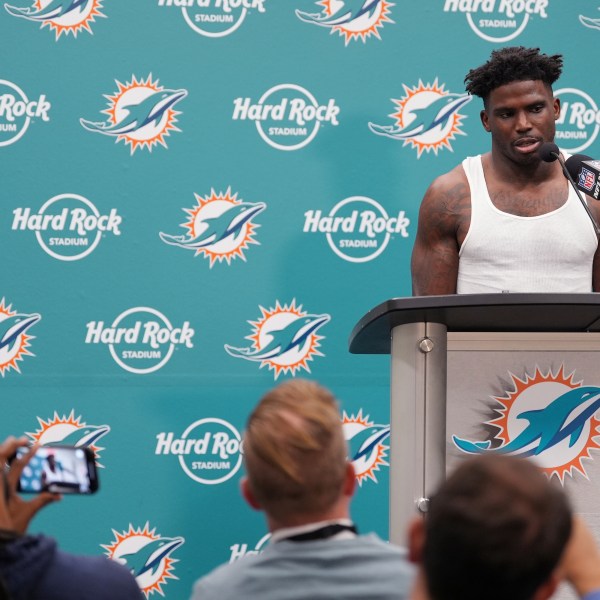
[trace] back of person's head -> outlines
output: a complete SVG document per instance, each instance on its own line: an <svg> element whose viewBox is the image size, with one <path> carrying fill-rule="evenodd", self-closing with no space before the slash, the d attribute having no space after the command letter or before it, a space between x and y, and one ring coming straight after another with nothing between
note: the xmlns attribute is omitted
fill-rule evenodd
<svg viewBox="0 0 600 600"><path fill-rule="evenodd" d="M468 72L465 78L466 90L473 95L481 97L486 102L490 92L501 86L518 81L541 81L550 87L559 78L562 71L563 61L561 55L548 55L541 53L539 48L527 48L521 46L517 47L507 47L492 51L490 59L484 64Z"/></svg>
<svg viewBox="0 0 600 600"><path fill-rule="evenodd" d="M338 405L334 397L327 389L311 381L298 379L282 383L267 393L249 417L244 438L244 454L249 486L256 500L267 513L278 519L285 518L291 515L317 515L329 509L340 498L347 471L347 452Z"/></svg>
<svg viewBox="0 0 600 600"><path fill-rule="evenodd" d="M550 581L570 535L572 519L570 507L563 490L552 483L538 467L528 460L499 455L485 455L465 460L443 484L431 500L425 523L425 538L422 556L423 567L431 600L531 600L542 586Z"/></svg>

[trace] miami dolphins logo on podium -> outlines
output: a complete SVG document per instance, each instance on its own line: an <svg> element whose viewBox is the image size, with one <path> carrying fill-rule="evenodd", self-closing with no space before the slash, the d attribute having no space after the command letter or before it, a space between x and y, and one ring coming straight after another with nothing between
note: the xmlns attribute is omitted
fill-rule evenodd
<svg viewBox="0 0 600 600"><path fill-rule="evenodd" d="M176 116L182 113L174 110L174 106L188 95L185 89L166 89L149 75L145 80L132 76L131 81L124 84L115 80L118 89L114 94L105 96L108 100L108 108L102 111L109 119L105 122L96 122L81 118L80 123L86 130L115 138L115 143L122 141L129 146L132 155L138 148L152 150L158 143L167 148L166 139L172 131L182 131L175 126Z"/></svg>
<svg viewBox="0 0 600 600"><path fill-rule="evenodd" d="M575 372L565 377L563 364L556 375L551 370L544 374L536 367L534 375L520 378L510 373L513 389L502 396L492 396L498 405L493 409L499 416L486 422L496 432L491 439L480 441L471 441L455 435L452 438L454 445L463 452L470 454L491 452L532 458L550 477L557 477L563 485L567 475L573 478L575 471L588 478L583 461L592 459L591 451L600 449L598 440L600 421L597 416L600 410L600 386L583 386L582 382L574 382Z"/></svg>
<svg viewBox="0 0 600 600"><path fill-rule="evenodd" d="M180 226L187 229L187 235L170 235L160 231L159 237L167 244L194 251L194 256L202 255L210 260L210 269L217 262L226 261L228 265L236 258L246 261L245 252L251 244L260 244L255 238L256 230L261 226L253 222L254 218L266 208L266 204L262 202L253 203L242 201L228 188L225 193L211 190L210 194L204 197L195 194L197 205L190 209L184 209L190 218Z"/></svg>
<svg viewBox="0 0 600 600"><path fill-rule="evenodd" d="M303 310L301 305L296 306L295 299L291 303L282 305L277 300L275 307L267 309L260 306L261 316L257 321L248 321L253 328L252 334L245 337L252 342L250 347L235 347L225 344L225 351L233 357L259 363L261 369L266 366L273 371L275 381L281 373L290 373L294 375L300 368L310 372L309 362L316 356L325 356L318 350L322 337L316 332L332 318L327 314L309 314Z"/></svg>
<svg viewBox="0 0 600 600"><path fill-rule="evenodd" d="M30 328L42 319L38 313L25 314L14 311L11 304L6 304L4 297L0 301L0 376L4 377L11 369L21 373L18 362L22 361L25 356L36 356L29 350L31 340L36 338L27 332Z"/></svg>
<svg viewBox="0 0 600 600"><path fill-rule="evenodd" d="M409 87L403 84L405 94L401 99L392 99L397 108L389 115L394 121L394 125L378 125L369 121L369 129L375 134L403 142L403 146L409 145L417 150L417 157L420 158L423 152L433 152L437 155L440 149L445 148L452 151L451 141L458 135L465 135L460 126L465 116L458 112L473 99L470 94L458 94L449 92L444 89L444 84L439 85L437 77L432 84L425 84L420 80L417 86Z"/></svg>
<svg viewBox="0 0 600 600"><path fill-rule="evenodd" d="M81 416L75 417L75 413L72 409L69 414L60 416L55 411L52 418L44 420L38 416L39 428L35 431L26 433L32 442L47 446L59 444L80 447L88 447L93 450L96 458L96 464L99 468L104 466L97 462L101 452L105 448L98 446L98 441L111 431L109 425L91 425L82 420Z"/></svg>
<svg viewBox="0 0 600 600"><path fill-rule="evenodd" d="M7 12L13 16L40 23L40 28L46 27L55 32L55 40L59 39L63 34L66 36L71 34L76 38L80 31L86 31L92 35L91 24L95 22L95 18L106 17L100 10L103 6L101 0L36 0L32 7L19 7L5 3L4 6Z"/></svg>
<svg viewBox="0 0 600 600"><path fill-rule="evenodd" d="M600 30L600 18L593 18L582 15L579 15L579 19L582 24L587 27ZM597 10L600 10L600 6L599 9Z"/></svg>
<svg viewBox="0 0 600 600"><path fill-rule="evenodd" d="M390 437L390 425L376 424L369 420L369 415L363 416L361 408L358 413L349 415L344 412L342 416L342 424L344 435L349 447L349 457L354 467L357 481L360 487L364 481L370 480L377 483L376 473L383 466L390 466L386 460L389 447L384 442Z"/></svg>
<svg viewBox="0 0 600 600"><path fill-rule="evenodd" d="M114 539L110 544L100 546L105 550L108 557L122 564L131 571L146 599L156 591L164 597L163 588L169 579L179 579L174 574L174 565L179 561L171 556L186 540L182 537L166 537L156 534L156 528L150 530L148 521L143 528L135 528L130 523L128 531L120 533L113 529Z"/></svg>
<svg viewBox="0 0 600 600"><path fill-rule="evenodd" d="M336 32L345 39L346 46L353 40L361 40L364 44L371 35L381 40L380 29L387 23L395 23L389 16L394 4L386 0L321 0L315 4L323 7L322 13L314 13L296 10L296 16L304 22L329 29L331 34Z"/></svg>

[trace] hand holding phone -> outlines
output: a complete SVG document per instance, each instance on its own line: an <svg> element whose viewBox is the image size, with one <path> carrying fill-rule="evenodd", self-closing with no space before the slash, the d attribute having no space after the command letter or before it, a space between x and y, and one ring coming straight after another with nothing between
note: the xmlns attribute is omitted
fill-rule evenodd
<svg viewBox="0 0 600 600"><path fill-rule="evenodd" d="M60 500L61 495L44 492L36 495L27 501L17 493L18 482L23 470L37 451L37 447L31 447L29 440L25 437L17 438L10 436L0 444L0 487L0 505L0 527L6 531L11 531L22 534L26 531L30 521L40 509L50 503ZM22 458L16 460L16 453L19 448L25 448ZM11 464L11 468L7 470L7 464Z"/></svg>
<svg viewBox="0 0 600 600"><path fill-rule="evenodd" d="M17 491L23 493L34 493L47 492L63 494L92 494L98 490L98 479L94 453L90 448L58 445L40 446L24 467L20 476ZM19 447L16 454L16 458L20 458L27 450Z"/></svg>

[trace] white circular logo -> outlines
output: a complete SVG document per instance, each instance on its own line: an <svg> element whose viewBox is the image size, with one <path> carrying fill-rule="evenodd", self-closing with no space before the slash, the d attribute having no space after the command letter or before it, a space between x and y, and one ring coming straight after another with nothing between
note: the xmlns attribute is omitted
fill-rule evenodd
<svg viewBox="0 0 600 600"><path fill-rule="evenodd" d="M408 237L407 227L410 223L403 210L399 211L397 215L390 217L384 208L377 202L370 198L362 196L352 196L340 202L333 207L328 215L323 216L321 211L309 210L305 214L304 232L314 232L325 233L327 241L333 252L341 258L349 262L360 263L371 261L381 255L386 248L393 234L398 234L402 237Z"/></svg>
<svg viewBox="0 0 600 600"><path fill-rule="evenodd" d="M15 84L6 80L0 80L0 147L9 145L16 142L24 135L28 128L30 123L30 117L27 113L27 107L30 106L30 102L25 93Z"/></svg>
<svg viewBox="0 0 600 600"><path fill-rule="evenodd" d="M567 152L578 153L591 146L597 138L600 128L600 112L596 103L590 95L576 88L562 88L554 92L554 96L561 101L561 112L560 117L556 124L556 133L555 138L558 145Z"/></svg>
<svg viewBox="0 0 600 600"><path fill-rule="evenodd" d="M102 218L99 212L93 203L84 197L76 194L61 194L50 199L42 205L38 214L41 218L41 224L46 224L35 231L36 238L42 249L49 255L59 260L66 261L73 261L82 259L89 255L98 245L102 237L102 232L107 229L106 224L107 218ZM116 233L119 234L118 227L121 220L118 216Z"/></svg>
<svg viewBox="0 0 600 600"><path fill-rule="evenodd" d="M241 449L242 441L241 436L237 429L228 422L218 418L204 418L193 423L182 433L182 440L189 440L191 451L179 455L179 461L182 468L189 477L202 484L213 485L222 483L233 477L240 469L242 462L242 454Z"/></svg>
<svg viewBox="0 0 600 600"><path fill-rule="evenodd" d="M128 350L128 355L121 355L129 358L152 359L157 359L156 363L150 366L141 368L134 367L126 363L122 358L117 351L118 344L109 344L109 350L115 362L124 369L133 373L148 373L156 371L166 364L172 356L175 347L173 343L165 343L164 340L160 346L165 346L165 350L155 350L150 352L157 352L153 356L149 356L147 350ZM161 313L153 308L145 307L131 308L116 318L112 325L113 329L117 329L120 323L128 320L129 315L135 315L148 313L158 318L164 326L164 328L170 332L173 328L169 320ZM153 322L151 321L146 321L146 325ZM144 336L143 342L147 341ZM135 341L139 341L139 336ZM140 356L140 352L145 353Z"/></svg>
<svg viewBox="0 0 600 600"><path fill-rule="evenodd" d="M256 103L250 98L239 97L234 100L233 120L247 120L254 121L260 137L268 144L274 148L284 151L291 151L300 149L308 145L315 137L319 131L321 126L328 123L334 126L339 125L338 118L340 110L332 97L326 104L321 105L311 93L299 85L286 83L275 86L266 91Z"/></svg>
<svg viewBox="0 0 600 600"><path fill-rule="evenodd" d="M237 14L225 13L222 11L209 11L205 10L201 11L196 8L192 10L184 6L182 13L188 25L195 31L201 35L208 37L215 38L224 37L231 34L239 28L243 22L247 14L247 8L238 9Z"/></svg>

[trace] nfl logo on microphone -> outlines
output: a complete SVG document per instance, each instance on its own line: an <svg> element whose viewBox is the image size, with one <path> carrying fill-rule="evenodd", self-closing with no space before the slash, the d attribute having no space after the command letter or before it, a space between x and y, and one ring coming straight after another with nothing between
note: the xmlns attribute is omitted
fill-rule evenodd
<svg viewBox="0 0 600 600"><path fill-rule="evenodd" d="M589 191L592 191L595 184L595 174L591 171L584 167L583 166L579 176L579 185Z"/></svg>

